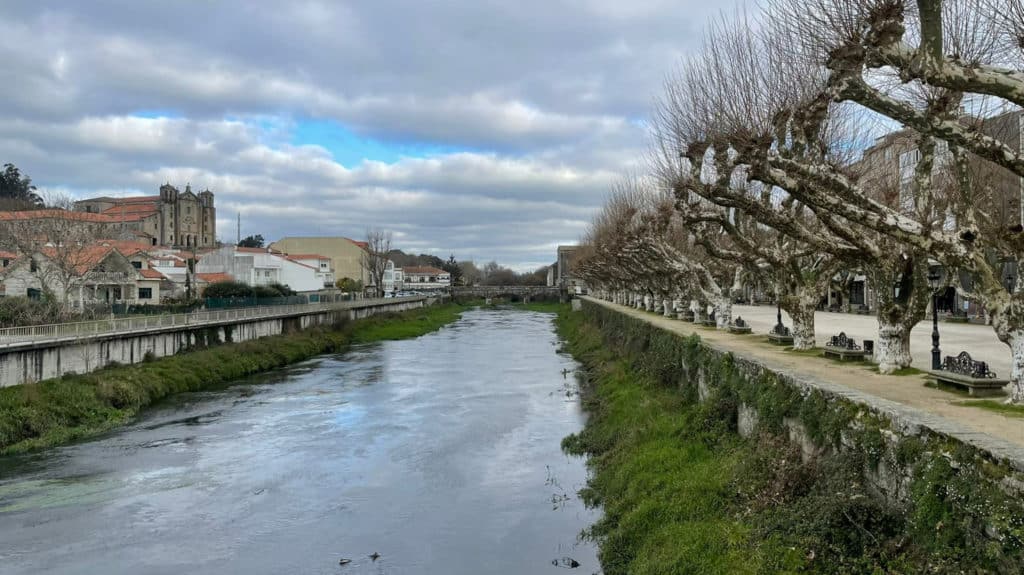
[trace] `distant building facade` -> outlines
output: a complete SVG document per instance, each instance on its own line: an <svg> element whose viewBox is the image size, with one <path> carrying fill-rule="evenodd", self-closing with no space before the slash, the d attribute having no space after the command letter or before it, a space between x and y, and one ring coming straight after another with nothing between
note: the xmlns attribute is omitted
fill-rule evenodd
<svg viewBox="0 0 1024 575"><path fill-rule="evenodd" d="M426 289L438 289L451 287L451 278L450 273L441 269L430 266L408 266L400 269L403 284L405 289L409 290Z"/></svg>
<svg viewBox="0 0 1024 575"><path fill-rule="evenodd" d="M573 291L585 290L586 286L583 280L574 275L573 270L573 265L577 251L581 248L577 245L563 245L557 247L557 259L555 264L554 277L554 285L562 289Z"/></svg>
<svg viewBox="0 0 1024 575"><path fill-rule="evenodd" d="M286 237L270 244L272 250L286 254L319 254L330 259L334 275L337 279L348 278L362 282L364 286L370 283L369 275L363 264L365 253L365 243L338 236L332 237Z"/></svg>
<svg viewBox="0 0 1024 575"><path fill-rule="evenodd" d="M285 285L298 292L311 292L334 288L335 276L330 266L331 261L328 257L315 254L304 254L288 255L266 248L251 248L227 246L217 250L203 254L196 265L196 275L209 283L225 281L229 278L251 286L262 286L274 284Z"/></svg>
<svg viewBox="0 0 1024 575"><path fill-rule="evenodd" d="M188 184L183 193L169 183L160 187L159 195L121 198L97 197L74 202L75 211L99 215L108 219L114 224L119 224L123 229L146 235L151 245L174 246L183 248L216 246L216 212L213 193L207 190L194 194Z"/></svg>

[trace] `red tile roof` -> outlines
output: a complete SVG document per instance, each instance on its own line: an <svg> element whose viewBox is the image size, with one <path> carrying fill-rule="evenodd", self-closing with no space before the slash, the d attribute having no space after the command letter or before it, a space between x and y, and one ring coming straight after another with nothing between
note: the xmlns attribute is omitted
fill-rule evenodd
<svg viewBox="0 0 1024 575"><path fill-rule="evenodd" d="M154 269L140 269L139 272L144 278L149 279L168 279L162 273Z"/></svg>
<svg viewBox="0 0 1024 575"><path fill-rule="evenodd" d="M113 247L101 245L86 246L76 251L68 251L58 256L65 261L74 269L77 274L82 275L88 272L105 259L111 252L116 251ZM57 249L51 247L45 247L40 251L47 257L53 259L58 257Z"/></svg>
<svg viewBox="0 0 1024 575"><path fill-rule="evenodd" d="M365 241L359 241L346 238L349 241L353 243L359 247L365 250L368 246L368 243Z"/></svg>
<svg viewBox="0 0 1024 575"><path fill-rule="evenodd" d="M128 203L121 205L116 205L100 213L113 216L128 215L135 215L139 214L152 215L158 212L159 208L155 205L134 203Z"/></svg>
<svg viewBox="0 0 1024 575"><path fill-rule="evenodd" d="M434 275L446 273L444 270L429 266L408 266L410 267L401 268L404 275L415 274L421 274Z"/></svg>
<svg viewBox="0 0 1024 575"><path fill-rule="evenodd" d="M9 211L0 211L0 221L26 221L38 219L56 218L99 223L113 223L120 222L121 219L102 214L73 211L54 209L45 209L41 210Z"/></svg>
<svg viewBox="0 0 1024 575"><path fill-rule="evenodd" d="M228 273L219 272L217 273L198 273L194 276L199 280L208 283L215 283L227 281L234 281L234 278Z"/></svg>
<svg viewBox="0 0 1024 575"><path fill-rule="evenodd" d="M146 252L154 247L145 242L130 240L106 239L96 241L98 245L101 245L113 247L126 256L130 256L140 252Z"/></svg>

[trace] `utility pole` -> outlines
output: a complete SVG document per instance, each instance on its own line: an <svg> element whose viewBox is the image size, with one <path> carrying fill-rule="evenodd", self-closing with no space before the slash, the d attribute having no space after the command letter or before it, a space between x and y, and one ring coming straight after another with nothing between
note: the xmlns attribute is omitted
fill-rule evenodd
<svg viewBox="0 0 1024 575"><path fill-rule="evenodd" d="M241 239L240 233L241 221L241 217L240 210L237 214L237 227L236 246L240 243Z"/></svg>

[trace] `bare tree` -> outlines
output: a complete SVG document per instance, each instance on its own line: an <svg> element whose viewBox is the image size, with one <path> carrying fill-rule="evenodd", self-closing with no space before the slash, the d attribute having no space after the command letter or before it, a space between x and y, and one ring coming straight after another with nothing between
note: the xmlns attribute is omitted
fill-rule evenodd
<svg viewBox="0 0 1024 575"><path fill-rule="evenodd" d="M0 213L0 244L30 260L29 271L37 277L44 293L68 306L73 300L71 292L79 285L76 281L86 274L90 265L96 263L97 251L103 248L97 246L97 239L105 236L107 231L105 222L95 221L92 214L74 211L69 196L49 195L46 201L50 208L42 210Z"/></svg>
<svg viewBox="0 0 1024 575"><path fill-rule="evenodd" d="M377 229L369 229L366 234L366 245L363 256L362 264L374 288L374 296L383 298L384 292L384 278L389 260L388 255L391 250L392 242L392 233Z"/></svg>

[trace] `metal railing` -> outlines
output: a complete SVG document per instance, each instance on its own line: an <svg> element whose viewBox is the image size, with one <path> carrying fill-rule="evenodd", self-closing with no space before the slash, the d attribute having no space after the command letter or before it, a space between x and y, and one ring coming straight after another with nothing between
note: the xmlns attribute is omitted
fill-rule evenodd
<svg viewBox="0 0 1024 575"><path fill-rule="evenodd" d="M126 317L56 324L0 328L0 348L23 343L89 337L112 334L121 334L180 326L195 326L236 320L284 317L318 312L369 307L381 304L388 304L425 299L422 295L402 298L372 299L326 303L316 303L264 306L198 311L187 313Z"/></svg>

